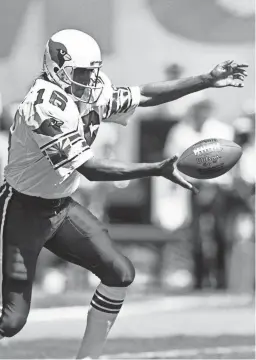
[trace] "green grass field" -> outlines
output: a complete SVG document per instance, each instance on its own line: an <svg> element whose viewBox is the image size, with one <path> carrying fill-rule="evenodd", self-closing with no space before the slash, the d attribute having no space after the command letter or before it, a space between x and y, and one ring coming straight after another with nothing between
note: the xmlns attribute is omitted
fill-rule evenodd
<svg viewBox="0 0 256 360"><path fill-rule="evenodd" d="M110 338L105 347L103 358L110 359L120 358L137 359L255 359L254 348L254 308L252 303L241 301L223 301L210 296L206 297L180 297L176 298L164 297L128 302L123 309L118 320L112 330ZM85 327L86 309L80 308L61 309L48 309L32 314L25 328L14 338L0 344L0 359L6 359L62 359L74 359Z"/></svg>

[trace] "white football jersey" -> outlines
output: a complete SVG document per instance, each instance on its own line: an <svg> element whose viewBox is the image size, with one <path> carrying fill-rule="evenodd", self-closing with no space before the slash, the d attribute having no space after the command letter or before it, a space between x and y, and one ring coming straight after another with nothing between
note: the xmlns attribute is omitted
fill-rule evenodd
<svg viewBox="0 0 256 360"><path fill-rule="evenodd" d="M57 85L41 78L37 79L18 109L10 132L8 164L5 169L5 179L15 190L28 195L51 199L69 196L78 188L80 174L75 170L93 156L91 146L97 134L101 121L111 121L125 125L140 101L140 94L139 87L113 87L109 79L101 72L101 80L104 85L104 89L96 104L77 103Z"/></svg>

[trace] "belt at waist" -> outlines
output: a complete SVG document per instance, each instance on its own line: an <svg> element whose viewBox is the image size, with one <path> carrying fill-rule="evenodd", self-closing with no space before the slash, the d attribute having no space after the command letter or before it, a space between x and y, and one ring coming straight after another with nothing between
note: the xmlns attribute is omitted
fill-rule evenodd
<svg viewBox="0 0 256 360"><path fill-rule="evenodd" d="M22 202L40 207L49 208L57 208L61 207L69 202L71 199L70 197L66 197L57 199L48 199L29 195L19 192L12 187L12 191L14 196L19 200ZM8 184L7 184L7 185L11 186Z"/></svg>

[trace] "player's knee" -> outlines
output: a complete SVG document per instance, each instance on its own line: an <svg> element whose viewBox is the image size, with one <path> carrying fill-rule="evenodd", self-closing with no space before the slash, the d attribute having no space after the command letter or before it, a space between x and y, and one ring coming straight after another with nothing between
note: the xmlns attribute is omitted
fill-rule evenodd
<svg viewBox="0 0 256 360"><path fill-rule="evenodd" d="M134 281L135 275L135 269L131 261L117 250L115 247L107 246L104 252L103 249L100 254L100 260L98 260L97 266L93 265L90 270L101 280L104 285L112 287L126 287L130 285ZM104 243L104 237L108 236L107 243L109 245L109 238L108 231L106 230L101 233L102 237L102 243ZM99 234L96 235L99 236Z"/></svg>
<svg viewBox="0 0 256 360"><path fill-rule="evenodd" d="M124 268L121 275L121 279L120 285L123 286L127 286L131 285L135 278L135 270L134 266L130 260L127 258L125 256L123 261L125 262Z"/></svg>
<svg viewBox="0 0 256 360"><path fill-rule="evenodd" d="M116 258L113 264L113 270L107 278L106 280L108 284L105 284L109 286L122 287L126 287L130 285L131 285L134 280L135 276L135 269L132 263L129 259L122 255L121 255L117 258Z"/></svg>
<svg viewBox="0 0 256 360"><path fill-rule="evenodd" d="M27 315L23 314L17 314L13 313L8 316L4 316L1 318L0 325L1 334L5 337L12 337L19 333L26 323L27 319Z"/></svg>

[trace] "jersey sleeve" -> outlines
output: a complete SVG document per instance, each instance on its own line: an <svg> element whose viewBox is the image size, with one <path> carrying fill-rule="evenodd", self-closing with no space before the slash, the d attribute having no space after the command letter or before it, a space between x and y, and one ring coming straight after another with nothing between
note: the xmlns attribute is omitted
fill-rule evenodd
<svg viewBox="0 0 256 360"><path fill-rule="evenodd" d="M59 102L60 106L52 104L47 104L45 100L43 103L37 104L33 104L32 114L26 122L31 131L30 130L31 137L35 140L41 151L54 169L61 177L66 178L77 168L92 157L93 154L83 135L79 131L79 117L75 112L65 111L64 102Z"/></svg>
<svg viewBox="0 0 256 360"><path fill-rule="evenodd" d="M101 78L104 85L103 95L102 96L104 104L103 105L103 114L102 121L107 122L112 122L117 123L123 125L127 125L129 119L136 109L140 102L140 90L138 86L128 87L115 87L110 81L105 74L101 74Z"/></svg>

